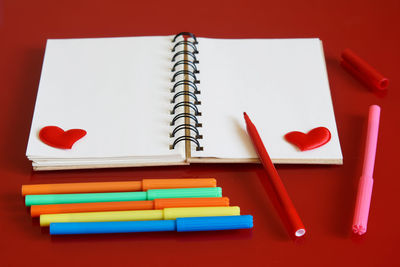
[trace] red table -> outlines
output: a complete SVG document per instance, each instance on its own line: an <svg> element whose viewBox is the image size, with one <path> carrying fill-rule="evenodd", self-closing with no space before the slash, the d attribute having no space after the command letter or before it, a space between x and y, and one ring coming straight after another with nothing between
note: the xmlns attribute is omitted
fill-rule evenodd
<svg viewBox="0 0 400 267"><path fill-rule="evenodd" d="M33 1L12 0L0 2L0 100L0 142L1 146L0 163L0 209L1 219L0 266L138 266L142 264L149 266L230 266L234 265L269 266L336 266L340 265L373 266L399 266L400 260L398 256L400 232L399 193L400 181L398 177L399 131L399 117L400 1L287 1L151 1ZM182 31L189 31L204 37L239 38L253 37L268 38L318 37L323 41L332 96L344 158L344 166L331 166L279 165L278 170L308 231L304 238L294 241L289 238L264 188L265 173L260 165L194 165L186 167L135 168L100 170L45 172L32 172L29 161L24 157L41 69L46 38L170 35ZM153 177L215 177L233 204L241 205L243 214L254 214L254 230L189 233L153 233L58 237L50 237L47 230L40 229L37 221L30 218L20 193L21 184L63 182L125 180ZM361 169L367 111L370 104L379 104L382 108L382 113L375 172L375 182L367 234L361 237L350 234L357 185ZM379 95L369 91L340 67L338 59L341 51L348 46L390 78L388 93Z"/></svg>

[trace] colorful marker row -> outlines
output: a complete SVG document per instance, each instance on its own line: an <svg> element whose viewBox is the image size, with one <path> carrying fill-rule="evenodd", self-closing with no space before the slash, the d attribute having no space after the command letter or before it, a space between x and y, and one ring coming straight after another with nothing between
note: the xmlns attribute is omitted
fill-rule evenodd
<svg viewBox="0 0 400 267"><path fill-rule="evenodd" d="M50 234L106 233L156 231L197 231L252 228L253 218L249 215L240 215L240 208L236 206L230 207L228 198L222 196L222 189L216 186L216 180L212 178L204 179L146 179L142 181L130 182L118 182L70 184L23 185L22 193L25 197L26 206L31 206L31 217L40 217L40 226L50 226ZM125 185L131 190L148 190L141 192L127 192ZM114 192L105 193L105 187ZM194 186L204 186L199 188L190 188Z"/></svg>

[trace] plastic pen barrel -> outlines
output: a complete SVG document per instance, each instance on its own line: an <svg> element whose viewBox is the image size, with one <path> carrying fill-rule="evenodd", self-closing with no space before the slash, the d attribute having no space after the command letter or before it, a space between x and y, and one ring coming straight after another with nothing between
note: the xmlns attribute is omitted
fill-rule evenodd
<svg viewBox="0 0 400 267"><path fill-rule="evenodd" d="M111 192L123 192L142 191L142 181L127 181L125 182L99 182L77 183L71 183L49 184L42 184L26 185L22 185L21 192L23 196L27 195L48 194L65 194L76 193Z"/></svg>
<svg viewBox="0 0 400 267"><path fill-rule="evenodd" d="M176 231L180 232L197 231L225 230L242 229L249 229L253 227L253 217L250 215L243 215L239 216L202 217L184 218L178 218L175 220L153 221L136 221L114 222L93 222L71 223L50 223L50 235L56 235L81 234L94 234L117 233L151 232L168 231Z"/></svg>
<svg viewBox="0 0 400 267"><path fill-rule="evenodd" d="M51 194L89 193L121 192L144 191L151 189L187 188L216 187L216 179L212 178L191 178L187 179L144 179L141 181L130 181L108 182L99 182L77 183L44 184L24 185L22 187L22 195Z"/></svg>
<svg viewBox="0 0 400 267"><path fill-rule="evenodd" d="M205 188L192 188L170 189L157 189L149 190L146 192L128 192L106 193L97 193L75 194L58 194L36 195L27 195L25 198L25 202L26 206L37 205L57 204L76 203L108 202L127 201L135 201L152 200L160 198L183 198L216 197L222 197L222 189L219 187L207 187Z"/></svg>
<svg viewBox="0 0 400 267"><path fill-rule="evenodd" d="M147 200L147 192L119 192L115 193L96 193L74 194L59 194L37 195L27 195L25 198L25 202L26 206L37 205L57 204L72 203L80 203L103 202L126 201L140 201Z"/></svg>
<svg viewBox="0 0 400 267"><path fill-rule="evenodd" d="M149 200L143 201L131 201L109 202L83 203L62 204L42 205L32 205L30 211L32 217L37 217L44 214L74 213L85 212L95 212L110 211L133 210L147 210L154 209L154 202Z"/></svg>
<svg viewBox="0 0 400 267"><path fill-rule="evenodd" d="M267 151L255 126L251 121L248 115L244 112L244 117L246 124L248 133L252 141L262 163L268 175L277 197L285 212L286 217L287 216L290 227L290 234L294 233L293 234L297 237L303 236L306 231L302 222L292 202L280 177L271 160Z"/></svg>
<svg viewBox="0 0 400 267"><path fill-rule="evenodd" d="M82 234L93 234L116 233L148 232L171 231L176 231L176 222L173 220L166 221L129 221L107 222L89 222L67 223L50 223L50 234L53 235Z"/></svg>

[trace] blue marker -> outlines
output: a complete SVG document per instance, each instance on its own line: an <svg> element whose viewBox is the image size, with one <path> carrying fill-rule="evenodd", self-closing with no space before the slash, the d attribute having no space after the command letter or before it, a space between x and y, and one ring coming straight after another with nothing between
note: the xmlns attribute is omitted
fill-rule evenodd
<svg viewBox="0 0 400 267"><path fill-rule="evenodd" d="M235 229L248 229L253 227L253 217L250 215L239 215L235 216L227 216L205 217L178 218L174 220L144 221L132 221L110 222L89 222L67 223L50 223L50 234L53 235L81 234L93 234L116 233L148 232L171 231L183 232L196 231L230 230Z"/></svg>

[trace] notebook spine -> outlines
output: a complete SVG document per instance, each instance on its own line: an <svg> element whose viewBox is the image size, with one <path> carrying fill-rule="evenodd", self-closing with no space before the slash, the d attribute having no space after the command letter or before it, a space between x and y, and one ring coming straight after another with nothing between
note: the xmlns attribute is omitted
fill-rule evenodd
<svg viewBox="0 0 400 267"><path fill-rule="evenodd" d="M173 93L171 101L171 114L173 117L170 125L174 127L170 135L173 140L170 149L175 149L176 145L182 141L194 143L196 147L196 151L203 151L200 141L203 137L198 128L203 127L197 118L202 115L198 107L201 103L198 97L200 93L198 86L200 82L197 76L200 72L197 65L199 61L197 56L199 53L197 46L198 42L194 34L187 32L182 32L174 36L172 41L173 45L172 51L172 69L171 67L172 76L171 80L172 86L171 93ZM184 131L183 135L177 135Z"/></svg>

